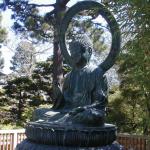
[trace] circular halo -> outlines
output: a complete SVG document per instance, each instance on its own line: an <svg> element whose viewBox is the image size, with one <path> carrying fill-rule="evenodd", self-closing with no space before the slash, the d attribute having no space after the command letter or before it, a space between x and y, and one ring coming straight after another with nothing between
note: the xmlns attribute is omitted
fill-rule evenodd
<svg viewBox="0 0 150 150"><path fill-rule="evenodd" d="M110 30L112 37L112 42L110 51L107 57L106 58L99 66L100 67L105 71L106 71L114 65L116 58L119 53L120 49L120 44L121 40L120 35L120 31L117 23L114 17L110 12L105 6L97 2L93 1L89 0L91 1L86 0L88 1L82 1L77 3L68 10L65 15L62 21L60 31L60 47L63 55L65 59L68 63L69 65L73 66L73 63L67 49L65 40L66 42L65 34L69 25L69 24L74 16L79 12L84 10L88 10L93 8L98 9L99 9L99 14L105 19L108 24L110 28Z"/></svg>

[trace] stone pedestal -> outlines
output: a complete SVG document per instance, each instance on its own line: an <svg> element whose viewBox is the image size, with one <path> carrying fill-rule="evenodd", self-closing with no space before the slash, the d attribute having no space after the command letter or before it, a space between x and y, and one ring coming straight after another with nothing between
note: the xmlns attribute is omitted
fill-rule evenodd
<svg viewBox="0 0 150 150"><path fill-rule="evenodd" d="M28 140L24 140L22 143L18 144L16 150L124 150L124 148L120 145L117 143L115 143L115 142L110 145L109 145L102 147L77 147L73 146L75 147L58 146L47 145L34 143Z"/></svg>
<svg viewBox="0 0 150 150"><path fill-rule="evenodd" d="M53 124L45 122L41 123L35 122L30 122L29 124L28 122L26 129L26 133L27 139L22 142L22 143L18 144L16 150L123 150L123 147L118 144L113 142L116 140L116 126L115 126L111 124L104 124L103 126L97 127L86 127L71 125L67 125Z"/></svg>

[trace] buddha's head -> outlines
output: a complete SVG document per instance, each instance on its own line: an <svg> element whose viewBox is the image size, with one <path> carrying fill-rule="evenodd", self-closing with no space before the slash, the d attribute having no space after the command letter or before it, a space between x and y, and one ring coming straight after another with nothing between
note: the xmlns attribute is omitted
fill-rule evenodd
<svg viewBox="0 0 150 150"><path fill-rule="evenodd" d="M84 35L79 35L74 38L76 39L71 40L73 41L69 43L69 47L71 55L71 58L75 66L85 66L89 61L91 57L93 48L93 45L91 41L87 35L83 34Z"/></svg>

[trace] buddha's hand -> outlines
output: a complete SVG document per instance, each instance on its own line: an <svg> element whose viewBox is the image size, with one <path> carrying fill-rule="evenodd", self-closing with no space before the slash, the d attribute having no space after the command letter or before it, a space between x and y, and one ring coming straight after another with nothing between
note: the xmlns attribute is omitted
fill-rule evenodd
<svg viewBox="0 0 150 150"><path fill-rule="evenodd" d="M64 102L63 99L64 101L63 96L60 86L58 85L60 84L53 84L52 91L53 89L52 99L54 103L53 106L54 109L57 109L61 107L61 106Z"/></svg>
<svg viewBox="0 0 150 150"><path fill-rule="evenodd" d="M69 115L73 115L71 116L77 115L77 114L82 112L86 110L85 109L84 107L78 107L69 112Z"/></svg>
<svg viewBox="0 0 150 150"><path fill-rule="evenodd" d="M104 120L104 118L103 113L94 109L86 109L83 111L78 113L73 116L72 115L72 120L74 123L78 123L91 126L98 126L103 124Z"/></svg>

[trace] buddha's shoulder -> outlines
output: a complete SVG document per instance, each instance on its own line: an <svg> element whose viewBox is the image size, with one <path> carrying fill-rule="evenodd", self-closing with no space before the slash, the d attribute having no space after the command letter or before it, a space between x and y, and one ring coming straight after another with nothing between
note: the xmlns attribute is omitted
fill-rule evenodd
<svg viewBox="0 0 150 150"><path fill-rule="evenodd" d="M91 64L93 65L89 65L87 68L88 71L95 74L95 73L98 74L96 73L100 74L98 73L103 73L103 70L99 67L95 65Z"/></svg>

